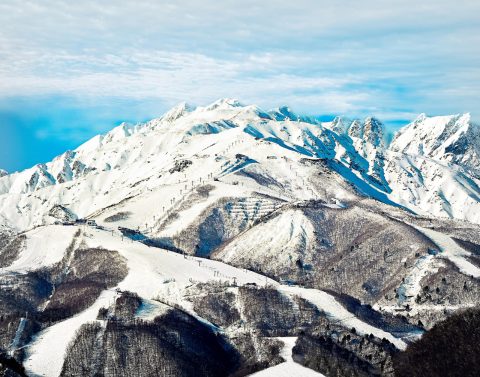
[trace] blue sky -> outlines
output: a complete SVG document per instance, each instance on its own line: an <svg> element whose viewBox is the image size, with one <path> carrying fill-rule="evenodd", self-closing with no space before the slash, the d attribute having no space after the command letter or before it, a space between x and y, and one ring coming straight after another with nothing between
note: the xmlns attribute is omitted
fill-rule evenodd
<svg viewBox="0 0 480 377"><path fill-rule="evenodd" d="M50 160L54 156L123 121L141 121L158 116L180 101L203 105L222 97L235 97L246 103L255 103L266 109L287 104L300 113L319 115L376 116L393 127L407 122L423 111L431 115L470 112L476 121L480 115L478 92L480 81L480 1L388 1L368 0L224 1L122 1L115 2L42 0L34 1L1 0L0 5L0 131L0 167L12 171Z"/></svg>

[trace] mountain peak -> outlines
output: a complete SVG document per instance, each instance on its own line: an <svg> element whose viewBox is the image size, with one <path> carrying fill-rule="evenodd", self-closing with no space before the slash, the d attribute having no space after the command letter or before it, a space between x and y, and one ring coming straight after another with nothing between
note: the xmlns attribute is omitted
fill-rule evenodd
<svg viewBox="0 0 480 377"><path fill-rule="evenodd" d="M459 114L458 117L458 121L460 122L467 123L471 124L472 120L471 121L471 116L470 112L466 112L468 113Z"/></svg>
<svg viewBox="0 0 480 377"><path fill-rule="evenodd" d="M195 107L191 105L186 102L182 102L172 108L163 115L162 114L161 120L170 122L174 121L195 110Z"/></svg>
<svg viewBox="0 0 480 377"><path fill-rule="evenodd" d="M364 123L366 124L370 124L374 123L377 124L382 125L382 123L379 119L374 116L369 116L365 118Z"/></svg>
<svg viewBox="0 0 480 377"><path fill-rule="evenodd" d="M9 174L6 170L0 169L0 177L1 177L5 176Z"/></svg>
<svg viewBox="0 0 480 377"><path fill-rule="evenodd" d="M135 126L131 124L124 122L121 123L121 124L114 128L105 135L103 139L103 143L107 143L116 140L131 136L135 131Z"/></svg>
<svg viewBox="0 0 480 377"><path fill-rule="evenodd" d="M364 139L370 143L375 146L384 146L384 140L383 142L384 134L384 124L374 117L366 117L364 124L363 135Z"/></svg>
<svg viewBox="0 0 480 377"><path fill-rule="evenodd" d="M415 123L420 123L424 121L427 117L428 116L424 113L422 113L417 116L417 118L412 122Z"/></svg>
<svg viewBox="0 0 480 377"><path fill-rule="evenodd" d="M136 179L138 171L147 174L155 165L159 177L165 173L155 162L161 162L160 166L165 166L163 161L173 156L181 156L193 161L200 156L206 159L214 155L208 166L217 169L222 168L218 163L232 160L232 170L235 164L231 157L241 152L258 162L256 167L270 170L274 153L291 159L309 157L333 160L337 167L359 174L363 183L388 194L392 189L401 200L416 206L416 202L410 198L404 198L404 187L409 187L411 181L404 181L400 164L395 171L397 161L389 157L402 158L405 153L405 164L410 164L411 154L422 154L430 160L439 160L441 166L451 163L477 173L474 177L480 176L480 133L476 127L471 126L469 114L435 117L420 116L397 136L389 149L385 148L383 124L375 117L353 120L343 117L337 117L330 122L321 123L317 118L309 118L295 113L287 106L281 106L267 113L255 105L241 105L238 100L226 98L216 101L208 106L195 109L183 101L162 116L145 123L135 125L123 123L104 135L98 135L72 152L67 152L50 162L10 176L1 180L0 193L25 193L58 184L73 187L66 183L80 178L98 183L103 191L114 192L115 184L107 187L105 182L112 182L109 177L118 177L117 183L124 186L126 196L131 194L130 189L136 182L124 183L124 172L131 172ZM96 204L91 203L90 211L97 211ZM205 147L212 148L207 154L203 152ZM446 194L450 203L456 201ZM205 144L210 137L211 141L210 147ZM113 202L118 196L108 196ZM392 188L396 183L401 191ZM462 205L459 198L455 205ZM337 138L331 131L342 136ZM212 135L224 133L221 137Z"/></svg>
<svg viewBox="0 0 480 377"><path fill-rule="evenodd" d="M336 116L331 122L325 123L324 124L333 131L337 133L338 134L345 134L347 131L349 126L352 122L344 117L340 116Z"/></svg>
<svg viewBox="0 0 480 377"><path fill-rule="evenodd" d="M348 135L353 138L361 139L371 144L376 147L385 147L384 138L384 124L374 117L369 115L364 121L356 120L352 121L348 129Z"/></svg>
<svg viewBox="0 0 480 377"><path fill-rule="evenodd" d="M300 120L300 117L290 109L291 108L285 105L284 105L279 107L268 112L274 119L278 121L282 121L287 120L296 121Z"/></svg>
<svg viewBox="0 0 480 377"><path fill-rule="evenodd" d="M233 98L221 98L209 105L204 108L204 110L209 111L211 111L221 107L241 107L245 106L238 100Z"/></svg>
<svg viewBox="0 0 480 377"><path fill-rule="evenodd" d="M397 132L390 146L392 151L413 155L425 156L434 159L457 164L473 172L476 176L480 176L480 171L479 167L480 161L480 133L478 128L472 126L470 113L452 115L428 117L424 114L422 114L409 124Z"/></svg>

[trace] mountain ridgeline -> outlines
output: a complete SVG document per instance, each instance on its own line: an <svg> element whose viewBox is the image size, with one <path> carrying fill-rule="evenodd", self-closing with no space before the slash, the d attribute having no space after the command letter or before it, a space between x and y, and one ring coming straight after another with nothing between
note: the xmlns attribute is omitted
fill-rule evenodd
<svg viewBox="0 0 480 377"><path fill-rule="evenodd" d="M408 375L408 360L417 360L421 335L428 330L424 343L439 347L432 337L444 323L455 328L454 318L477 320L476 307L480 301L480 131L468 114L432 117L422 115L398 131L389 143L379 119L351 120L339 116L329 123L296 114L286 106L270 111L225 98L202 108L179 104L159 118L138 125L123 124L46 163L10 175L0 170L0 375L95 376L213 376L278 375L278 371L292 375L363 376ZM463 335L459 346L469 346ZM425 373L420 365L415 374Z"/></svg>

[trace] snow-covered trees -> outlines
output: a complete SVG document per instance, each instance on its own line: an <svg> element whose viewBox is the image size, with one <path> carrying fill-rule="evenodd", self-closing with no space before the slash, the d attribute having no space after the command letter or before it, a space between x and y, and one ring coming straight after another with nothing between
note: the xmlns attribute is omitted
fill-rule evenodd
<svg viewBox="0 0 480 377"><path fill-rule="evenodd" d="M394 361L396 377L435 377L439 376L460 377L472 377L477 376L480 369L480 356L478 349L480 342L480 309L476 307L453 315L444 321L438 323L419 340L408 347L406 351L398 354Z"/></svg>

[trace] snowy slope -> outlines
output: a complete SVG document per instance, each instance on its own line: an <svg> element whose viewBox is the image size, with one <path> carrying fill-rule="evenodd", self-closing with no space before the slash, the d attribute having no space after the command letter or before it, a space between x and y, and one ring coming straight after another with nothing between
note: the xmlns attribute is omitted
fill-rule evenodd
<svg viewBox="0 0 480 377"><path fill-rule="evenodd" d="M1 272L6 271L24 272L36 270L40 267L48 267L58 262L63 258L65 251L72 241L75 233L77 229L73 227L53 226L49 226L32 230L25 233L26 239L26 245L21 252L17 259L7 268L0 269Z"/></svg>
<svg viewBox="0 0 480 377"><path fill-rule="evenodd" d="M180 302L182 290L193 281L204 282L215 280L222 281L235 279L238 284L242 285L248 283L264 284L268 283L275 284L275 282L262 276L218 262L191 257L187 259L178 254L149 247L137 242L133 242L117 234L104 231L91 230L83 240L89 247L102 247L118 251L126 258L129 270L127 277L119 284L118 288L136 293L148 300L166 294L172 302ZM27 371L33 375L56 376L60 374L67 345L74 338L75 332L83 323L96 320L99 308L111 305L117 294L114 288L103 292L93 305L81 313L71 318L57 323L38 334L33 341L27 348L27 358L26 365ZM34 270L42 264L35 260L30 260L30 264L22 263L22 268ZM35 250L29 250L32 254ZM67 227L73 229L77 227Z"/></svg>
<svg viewBox="0 0 480 377"><path fill-rule="evenodd" d="M385 176L392 190L388 197L393 201L411 209L418 214L428 215L465 220L476 223L480 222L479 201L479 180L467 174L463 169L456 165L451 165L418 155L407 155L387 150L387 162L385 168Z"/></svg>
<svg viewBox="0 0 480 377"><path fill-rule="evenodd" d="M101 307L108 307L114 299L116 293L113 291L104 291L92 306L83 312L73 317L58 323L37 334L34 339L26 349L26 355L25 368L30 375L47 376L59 376L62 368L65 352L70 341L74 340L74 335L81 325L90 321L94 321L97 317L98 311Z"/></svg>
<svg viewBox="0 0 480 377"><path fill-rule="evenodd" d="M292 350L295 344L297 338L293 337L283 337L277 339L281 340L284 344L284 348L282 350L281 355L285 360L285 362L275 366L253 374L250 376L261 377L289 377L293 376L312 377L319 377L324 376L323 374L316 372L297 363L293 361L292 354Z"/></svg>
<svg viewBox="0 0 480 377"><path fill-rule="evenodd" d="M380 338L386 338L398 348L401 349L406 349L406 343L391 334L370 325L357 318L344 308L334 297L327 293L319 290L288 286L283 286L280 288L283 292L297 295L313 303L319 309L336 319L348 328L354 327L359 333L367 335L371 333Z"/></svg>
<svg viewBox="0 0 480 377"><path fill-rule="evenodd" d="M461 247L449 236L436 231L435 230L417 227L421 232L425 234L437 244L443 256L453 262L461 272L467 275L470 275L476 278L480 278L480 268L469 261L465 257L472 256L471 252L465 250Z"/></svg>
<svg viewBox="0 0 480 377"><path fill-rule="evenodd" d="M309 220L298 210L288 210L283 212L270 222L262 224L245 233L231 242L225 250L223 250L216 256L226 262L240 265L244 263L243 259L247 259L259 251L258 249L260 245L269 245L268 250L264 250L262 254L262 265L290 265L290 261L297 258L297 253L301 252L308 255L314 251L315 245L310 244L313 237L314 229ZM286 231L276 233L271 231L270 229L282 229Z"/></svg>
<svg viewBox="0 0 480 377"><path fill-rule="evenodd" d="M147 301L157 297L168 297L170 302L179 304L189 309L182 297L185 288L195 282L224 281L235 281L238 285L255 284L262 286L267 284L276 288L288 295L297 295L309 301L332 318L342 323L348 328L355 327L359 333L372 333L381 338L385 337L400 348L404 348L404 342L390 334L358 320L338 303L330 294L319 290L285 286L263 276L248 270L236 268L222 262L192 257L185 258L179 254L146 246L123 237L116 232L88 229L82 240L87 247L102 247L117 251L126 258L129 271L127 277L117 286L122 290L127 290L138 294ZM54 376L59 375L67 346L74 337L76 330L84 323L97 320L98 310L102 307L109 307L117 296L116 287L104 291L91 307L77 315L53 325L36 335L33 341L26 348L27 356L25 366L31 375ZM310 373L305 375L319 375L293 362L291 355L292 339L287 339L285 359L288 361L267 372L291 373ZM34 259L28 266L27 262L22 264L22 268L33 269L39 265ZM140 317L151 319L152 313L142 313ZM57 228L47 227L44 231L49 233ZM158 309L149 308L155 313Z"/></svg>

